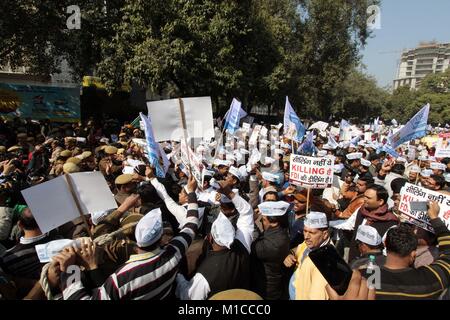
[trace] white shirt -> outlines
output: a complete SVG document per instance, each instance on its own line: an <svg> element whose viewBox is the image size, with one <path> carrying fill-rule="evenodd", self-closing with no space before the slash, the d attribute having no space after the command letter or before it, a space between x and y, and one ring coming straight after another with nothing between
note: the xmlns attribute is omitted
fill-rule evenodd
<svg viewBox="0 0 450 320"><path fill-rule="evenodd" d="M174 215L176 219L179 224L179 228L182 229L186 222L187 204L184 206L177 204L168 194L163 184L160 183L156 178L152 178L150 181L154 187L158 195L164 202L169 211ZM205 208L198 208L199 222L199 226L202 220Z"/></svg>
<svg viewBox="0 0 450 320"><path fill-rule="evenodd" d="M232 200L235 207L239 214L235 239L239 240L245 247L250 255L251 249L251 244L253 240L254 221L253 218L253 210L250 204L242 198L239 194L236 193ZM201 273L196 273L194 277L188 282L182 275L178 274L176 278L177 283L176 296L183 300L205 300L210 292L210 285Z"/></svg>

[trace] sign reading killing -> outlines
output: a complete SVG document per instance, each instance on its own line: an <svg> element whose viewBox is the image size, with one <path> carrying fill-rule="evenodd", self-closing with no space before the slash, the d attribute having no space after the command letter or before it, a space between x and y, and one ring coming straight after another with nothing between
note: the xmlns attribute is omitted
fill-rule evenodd
<svg viewBox="0 0 450 320"><path fill-rule="evenodd" d="M310 157L298 155L291 155L290 164L290 182L296 185L318 189L324 189L332 185L333 179L333 172L334 160L328 157L320 158Z"/></svg>

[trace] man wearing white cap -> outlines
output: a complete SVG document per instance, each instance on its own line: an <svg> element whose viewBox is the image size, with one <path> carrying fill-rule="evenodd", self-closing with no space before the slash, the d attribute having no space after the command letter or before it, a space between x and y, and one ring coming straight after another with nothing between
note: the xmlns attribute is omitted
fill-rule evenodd
<svg viewBox="0 0 450 320"><path fill-rule="evenodd" d="M232 187L239 187L241 182L242 180L243 182L244 178L240 170L237 168L233 166L232 165L229 169L228 173L225 180L227 180Z"/></svg>
<svg viewBox="0 0 450 320"><path fill-rule="evenodd" d="M376 264L380 266L385 264L385 258L382 252L382 239L377 230L369 225L360 225L357 231L356 240L360 254L359 257L350 262L350 267L353 269L357 269L366 268L370 258L370 256L374 256Z"/></svg>
<svg viewBox="0 0 450 320"><path fill-rule="evenodd" d="M415 184L417 179L418 174L422 171L418 165L414 165L409 168L408 179L409 183Z"/></svg>
<svg viewBox="0 0 450 320"><path fill-rule="evenodd" d="M347 162L346 160L345 166L341 173L341 180L345 180L345 178L347 175L349 171L354 173L356 175L361 164L361 159L363 155L363 154L359 152L354 152L356 153L350 153L346 155Z"/></svg>
<svg viewBox="0 0 450 320"><path fill-rule="evenodd" d="M229 169L231 165L230 161L226 160L215 159L214 164L217 168L217 171L214 177L217 180L224 180L228 173Z"/></svg>
<svg viewBox="0 0 450 320"><path fill-rule="evenodd" d="M286 143L285 143L281 145L281 149L283 150L285 156L289 156L291 154L291 150L292 148L290 144Z"/></svg>
<svg viewBox="0 0 450 320"><path fill-rule="evenodd" d="M95 290L92 295L86 290L80 280L71 281L66 269L75 262L76 254L59 255L57 259L60 263L63 294L65 300L84 300L88 299L99 300L160 300L168 298L172 291L172 286L179 268L179 264L196 233L198 228L198 207L195 192L198 185L192 176L187 185L189 197L189 205L186 217L186 223L178 235L170 240L166 246L160 249L160 242L163 231L163 225L160 209L155 209L146 214L137 224L135 233L138 255L132 255L127 263L107 278L103 286Z"/></svg>
<svg viewBox="0 0 450 320"><path fill-rule="evenodd" d="M368 160L362 158L361 161L361 165L359 167L359 174L358 172L359 177L366 175L368 175L372 176L372 175L369 170L370 166L371 166L371 162Z"/></svg>
<svg viewBox="0 0 450 320"><path fill-rule="evenodd" d="M284 290L283 285L283 262L285 258L289 253L288 219L286 212L292 207L289 203L282 201L276 202L264 202L258 205L259 211L262 217L262 225L264 230L252 244L251 259L251 285L252 291L256 292L266 300L277 300L281 299Z"/></svg>
<svg viewBox="0 0 450 320"><path fill-rule="evenodd" d="M277 186L278 181L279 183L279 176L275 174L265 171L261 173L260 180L262 184L262 188L259 192L259 203L263 202L263 197L264 195L268 190L269 189L273 190L274 189L278 191Z"/></svg>
<svg viewBox="0 0 450 320"><path fill-rule="evenodd" d="M304 242L298 246L295 256L289 255L284 261L285 266L289 267L294 263L298 264L289 284L290 300L324 300L328 299L328 295L326 289L327 282L320 272L311 260L308 255L313 250L331 243L328 225L328 219L324 212L311 212L305 217L304 228Z"/></svg>
<svg viewBox="0 0 450 320"><path fill-rule="evenodd" d="M445 164L438 162L434 162L430 163L430 168L433 172L434 175L441 175L446 171L447 167Z"/></svg>
<svg viewBox="0 0 450 320"><path fill-rule="evenodd" d="M230 187L225 181L219 182L221 189L217 190L225 197L230 199L239 214L235 229L227 217L221 212L212 225L210 234L207 237L210 247L207 252L205 258L199 266L196 273L192 279L188 282L180 273L177 277L177 284L176 295L183 300L203 300L219 292L230 289L248 289L250 286L250 254L254 228L253 211L249 203L244 200L237 192L233 192Z"/></svg>

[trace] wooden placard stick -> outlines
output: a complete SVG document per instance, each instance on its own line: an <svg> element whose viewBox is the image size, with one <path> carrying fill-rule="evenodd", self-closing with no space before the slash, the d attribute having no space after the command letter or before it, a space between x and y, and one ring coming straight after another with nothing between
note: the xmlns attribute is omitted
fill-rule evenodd
<svg viewBox="0 0 450 320"><path fill-rule="evenodd" d="M79 213L87 230L89 237L92 238L92 234L88 224L85 216L82 211L80 202L79 201L77 196L76 195L72 179L70 175L66 173L65 176L67 184L68 184L69 190L74 200Z"/></svg>

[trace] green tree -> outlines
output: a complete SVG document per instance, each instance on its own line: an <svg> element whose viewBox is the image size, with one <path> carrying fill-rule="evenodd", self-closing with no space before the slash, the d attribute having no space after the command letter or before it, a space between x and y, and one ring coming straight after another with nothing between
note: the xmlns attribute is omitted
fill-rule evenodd
<svg viewBox="0 0 450 320"><path fill-rule="evenodd" d="M335 103L332 110L334 115L338 115L338 118L353 119L357 122L368 122L372 118L380 116L389 97L388 93L386 90L379 88L374 77L367 75L361 71L354 69L343 83L340 89L341 103Z"/></svg>
<svg viewBox="0 0 450 320"><path fill-rule="evenodd" d="M388 99L383 111L382 115L384 119L396 119L400 123L405 123L418 111L415 103L417 96L417 92L413 91L407 86L403 86L396 89Z"/></svg>

